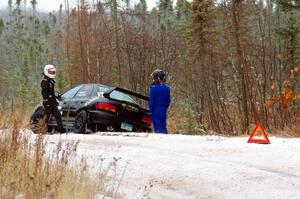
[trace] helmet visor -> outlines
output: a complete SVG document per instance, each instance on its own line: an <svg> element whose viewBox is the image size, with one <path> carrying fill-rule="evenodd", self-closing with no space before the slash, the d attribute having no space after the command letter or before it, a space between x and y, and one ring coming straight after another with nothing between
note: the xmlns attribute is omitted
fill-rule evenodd
<svg viewBox="0 0 300 199"><path fill-rule="evenodd" d="M51 75L55 75L56 71L54 70L50 70L49 68L48 73Z"/></svg>

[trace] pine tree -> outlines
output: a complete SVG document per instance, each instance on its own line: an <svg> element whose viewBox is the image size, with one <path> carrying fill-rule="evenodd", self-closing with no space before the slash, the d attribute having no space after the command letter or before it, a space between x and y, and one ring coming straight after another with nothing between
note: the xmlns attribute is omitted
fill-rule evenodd
<svg viewBox="0 0 300 199"><path fill-rule="evenodd" d="M161 32L162 31L168 31L169 29L172 30L173 26L174 18L175 18L173 5L173 1L171 0L159 0L157 4L158 10L158 22L160 25Z"/></svg>
<svg viewBox="0 0 300 199"><path fill-rule="evenodd" d="M176 9L175 7L176 13L176 18L177 22L182 23L188 23L190 20L192 14L191 3L189 1L185 0L177 0L176 3Z"/></svg>
<svg viewBox="0 0 300 199"><path fill-rule="evenodd" d="M3 19L0 18L0 38L1 36L3 31L5 27L5 25Z"/></svg>
<svg viewBox="0 0 300 199"><path fill-rule="evenodd" d="M20 80L19 95L21 102L22 107L24 108L26 107L28 103L30 90L31 90L29 84L30 86L29 82L30 72L28 64L27 56L24 57L24 58L19 77L20 77L19 80Z"/></svg>
<svg viewBox="0 0 300 199"><path fill-rule="evenodd" d="M300 10L300 1L298 0L276 0L276 1L281 7L285 12L296 10Z"/></svg>
<svg viewBox="0 0 300 199"><path fill-rule="evenodd" d="M299 47L300 41L300 24L299 20L300 8L300 1L290 0L277 0L280 9L282 9L286 16L286 20L285 24L281 27L277 28L277 34L278 32L280 38L284 41L283 46L284 44L285 51L283 59L283 62L284 70L286 74L285 79L289 79L292 75L294 68L296 68L300 61L300 51L298 45ZM293 85L294 90L298 81L295 77L292 79Z"/></svg>
<svg viewBox="0 0 300 199"><path fill-rule="evenodd" d="M199 48L204 47L205 43L210 41L208 37L213 24L213 9L212 11L213 1L211 0L194 0L192 3L192 12L193 10L192 19L192 24L193 34L196 40L197 40L198 46Z"/></svg>
<svg viewBox="0 0 300 199"><path fill-rule="evenodd" d="M5 54L1 53L1 57L3 54L3 66L7 74L2 76L5 84L7 96L5 95L6 100L11 101L10 98L14 100L16 103L20 103L23 107L30 102L37 102L40 98L40 85L41 67L45 64L48 57L45 53L44 47L48 45L43 38L45 35L41 33L41 25L35 10L37 4L37 0L31 0L32 12L27 12L23 9L26 7L26 1L17 0L19 1L8 1L9 11L9 16L8 20L4 22L5 28L1 29L1 51L5 52ZM20 82L20 84L16 84L15 82ZM29 93L31 94L29 99Z"/></svg>

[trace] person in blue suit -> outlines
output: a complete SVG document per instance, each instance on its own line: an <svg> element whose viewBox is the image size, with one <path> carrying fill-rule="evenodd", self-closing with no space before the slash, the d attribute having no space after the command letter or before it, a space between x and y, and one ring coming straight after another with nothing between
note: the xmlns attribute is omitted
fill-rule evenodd
<svg viewBox="0 0 300 199"><path fill-rule="evenodd" d="M171 99L170 98L170 89L168 85L166 83L166 75L164 71L160 69L155 69L151 75L153 79L153 83L151 87L150 86L149 103L149 109L151 114L151 118L153 123L154 131L157 133L162 133L166 134L168 133L167 128L167 111L169 107Z"/></svg>

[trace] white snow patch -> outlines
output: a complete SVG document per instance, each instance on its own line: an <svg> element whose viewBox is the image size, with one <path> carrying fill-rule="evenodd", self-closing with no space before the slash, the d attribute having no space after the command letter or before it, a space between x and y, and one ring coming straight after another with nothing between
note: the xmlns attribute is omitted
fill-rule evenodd
<svg viewBox="0 0 300 199"><path fill-rule="evenodd" d="M87 158L91 168L97 169L99 159L109 162L116 161L116 169L114 174L116 181L111 186L127 199L154 198L188 199L205 198L237 199L242 198L283 198L296 199L300 198L300 139L269 137L271 144L247 144L248 137L240 137L200 136L177 135L117 133L100 132L95 134L80 135L76 134L49 135L48 140L54 145L60 140L80 140L77 153Z"/></svg>

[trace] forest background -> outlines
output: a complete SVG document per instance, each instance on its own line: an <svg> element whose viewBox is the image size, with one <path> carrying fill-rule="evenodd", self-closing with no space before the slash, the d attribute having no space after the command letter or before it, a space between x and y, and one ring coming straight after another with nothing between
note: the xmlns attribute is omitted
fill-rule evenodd
<svg viewBox="0 0 300 199"><path fill-rule="evenodd" d="M92 1L76 0L76 6L72 7L69 0L58 6L57 11L46 13L36 9L39 0L8 0L6 9L0 10L0 109L5 112L17 108L30 111L41 99L40 86L43 66L50 63L57 66L58 71L56 88L61 92L79 83L93 82L126 88L147 96L151 82L150 73L159 66L168 72L168 82L171 88L172 100L168 121L170 132L175 133L204 134L210 132L231 135L248 134L257 122L261 122L268 131L273 133L288 132L300 136L300 74L300 0L176 0L157 0L157 4L151 10L147 8L147 1L115 0Z"/></svg>

